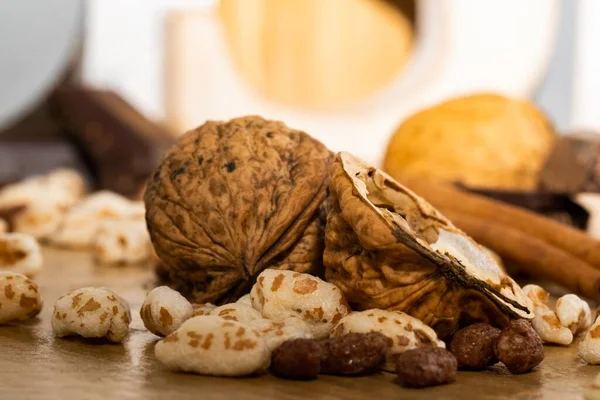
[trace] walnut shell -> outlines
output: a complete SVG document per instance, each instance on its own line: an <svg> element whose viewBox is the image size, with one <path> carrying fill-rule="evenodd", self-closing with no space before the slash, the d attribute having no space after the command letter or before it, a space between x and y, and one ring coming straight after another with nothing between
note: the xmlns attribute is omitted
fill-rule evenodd
<svg viewBox="0 0 600 400"><path fill-rule="evenodd" d="M155 250L164 263L162 276L167 278L165 283L179 291L192 302L221 304L233 301L249 291L257 275L267 267L315 273L322 267L324 222L320 208L326 197L329 169L333 156L322 144L303 132L291 129L283 123L250 116L223 122L210 121L184 135L174 147L170 149L148 183L145 198L147 224Z"/></svg>
<svg viewBox="0 0 600 400"><path fill-rule="evenodd" d="M326 279L340 288L353 308L362 310L374 308L403 311L419 319L436 330L439 338L445 338L463 324L479 321L505 327L511 317L532 318L525 295L517 284L501 270L490 255L424 200L383 172L367 165L357 158L347 153L339 153L333 165L330 186L331 210L327 218L326 235L326 246L323 258L326 269Z"/></svg>

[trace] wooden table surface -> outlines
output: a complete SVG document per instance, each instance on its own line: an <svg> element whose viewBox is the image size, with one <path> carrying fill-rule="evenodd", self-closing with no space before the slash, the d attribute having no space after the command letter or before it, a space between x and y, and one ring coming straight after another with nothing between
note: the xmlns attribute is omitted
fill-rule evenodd
<svg viewBox="0 0 600 400"><path fill-rule="evenodd" d="M45 305L39 317L23 323L0 326L0 399L175 399L179 400L296 399L430 399L434 398L453 399L475 398L482 399L580 399L584 391L600 368L586 365L576 357L576 347L546 347L546 358L539 368L528 374L513 376L500 364L484 372L459 372L455 384L418 390L401 388L394 380L394 375L385 373L359 378L344 378L321 376L317 381L301 382L281 380L267 374L250 378L215 378L166 371L153 356L153 347L158 338L144 329L138 313L152 279L150 267L103 267L91 265L89 254L46 249L44 270L36 280L40 285ZM53 305L59 296L71 290L87 286L107 286L129 301L133 316L130 335L124 344L119 345L86 341L77 339L57 339L53 337L50 322Z"/></svg>

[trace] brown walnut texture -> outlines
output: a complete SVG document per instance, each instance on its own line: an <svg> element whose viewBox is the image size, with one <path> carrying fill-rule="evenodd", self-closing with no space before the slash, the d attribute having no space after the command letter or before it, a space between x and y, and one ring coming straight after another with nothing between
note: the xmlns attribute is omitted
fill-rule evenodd
<svg viewBox="0 0 600 400"><path fill-rule="evenodd" d="M322 264L324 222L322 206L327 195L328 177L332 156L325 146L305 133L289 128L281 122L266 120L253 115L224 122L210 121L183 135L177 144L170 149L148 183L145 198L147 224L155 250L164 263L161 275L169 285L195 303L227 303L248 292L256 276L265 268L277 268L318 274Z"/></svg>
<svg viewBox="0 0 600 400"><path fill-rule="evenodd" d="M474 241L458 229L427 202L382 171L370 166L348 153L339 153L332 167L329 199L332 204L327 219L324 259L326 279L340 288L353 309L365 310L375 308L402 311L420 319L433 328L442 340L461 327L477 321L486 322L499 327L505 326L511 317L532 319L533 315L527 306L527 299L519 286L503 272L494 259Z"/></svg>

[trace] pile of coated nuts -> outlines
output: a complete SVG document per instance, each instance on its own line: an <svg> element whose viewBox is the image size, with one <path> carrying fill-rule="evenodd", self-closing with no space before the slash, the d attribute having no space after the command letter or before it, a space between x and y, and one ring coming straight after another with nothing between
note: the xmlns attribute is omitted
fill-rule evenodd
<svg viewBox="0 0 600 400"><path fill-rule="evenodd" d="M17 183L5 186L0 191L0 234L11 232L52 246L69 249L87 250L92 254L94 262L101 264L116 264L120 265L142 263L151 259L154 255L148 232L145 223L145 209L143 202L130 200L118 194L106 191L87 193L84 179L75 171L67 169L57 169L45 175L34 176Z"/></svg>
<svg viewBox="0 0 600 400"><path fill-rule="evenodd" d="M541 340L528 321L521 320L513 321L502 332L486 324L474 324L458 332L451 341L449 351L431 328L405 313L375 309L352 313L340 290L335 286L309 274L268 269L260 274L250 293L236 302L217 307L211 304L193 305L177 292L165 286L158 287L149 292L139 312L146 329L162 338L155 346L155 356L168 369L217 376L246 376L270 370L274 375L286 379L315 379L321 374L345 376L365 375L381 370L395 372L404 386L423 387L453 382L458 368L482 369L501 360L512 373L528 372L543 360L543 348ZM52 317L52 329L57 337L77 335L86 338L102 338L115 343L121 343L128 336L131 313L126 301L107 288L87 287L70 292L56 301Z"/></svg>
<svg viewBox="0 0 600 400"><path fill-rule="evenodd" d="M413 387L423 387L453 382L458 369L482 370L501 361L512 374L526 373L536 367L544 358L543 342L570 346L576 335L584 335L578 346L579 357L591 364L600 364L600 317L593 323L590 305L572 293L559 298L553 311L549 306L549 294L540 286L528 285L523 288L535 313L533 321L513 320L502 331L484 323L475 323L460 330L446 343L438 339L435 332L421 321L404 313L377 309L352 312L339 288L314 276L296 272L267 269L260 274L250 292L235 302L217 307L211 304L192 304L178 292L163 285L149 292L140 310L142 321L149 331L163 338L155 346L155 357L169 369L216 376L245 376L269 370L276 376L286 379L315 379L321 374L345 376L365 375L382 370L396 373L402 385ZM38 241L64 247L90 249L98 263L121 264L148 261L153 255L148 235L143 222L143 205L104 191L86 196L82 179L72 172L60 170L7 187L0 192L0 210L13 210L8 221L0 219L0 324L32 318L41 311L43 304L39 288L33 280L42 267L43 261ZM119 344L128 336L131 314L129 303L108 288L86 287L66 294L55 302L51 323L56 338L75 335L85 338L100 338Z"/></svg>
<svg viewBox="0 0 600 400"><path fill-rule="evenodd" d="M408 387L423 387L453 382L458 369L481 370L501 361L512 374L525 373L536 367L544 358L542 331L538 334L535 321L513 320L502 331L484 323L475 323L460 330L446 343L438 339L434 331L419 320L404 313L375 309L357 312L351 311L339 288L312 275L288 271L267 269L260 274L250 293L233 303L220 306L209 304L192 304L179 293L165 286L158 287L149 292L139 312L146 329L162 338L155 346L155 357L168 369L217 376L242 376L258 374L268 370L275 376L286 379L315 379L321 374L345 376L365 375L381 370L397 373L399 382ZM120 343L128 337L131 313L128 303L110 289L98 287L86 287L67 293L56 301L51 320L52 328L56 337L77 335L86 338L103 338L109 342ZM4 271L0 273L0 324L31 318L39 313L43 304L38 286L24 274ZM591 363L600 363L599 320L590 327L588 320L591 316L587 304L575 296L569 295L558 300L556 319L577 333L589 328L579 346L580 357ZM37 242L17 241L23 259L39 262ZM544 302L547 294L538 287L526 287L527 293L537 307ZM14 267L33 276L36 270L13 261Z"/></svg>
<svg viewBox="0 0 600 400"><path fill-rule="evenodd" d="M321 374L345 376L365 375L381 370L397 373L399 382L408 387L423 387L453 382L458 369L481 370L501 361L512 374L525 373L536 367L544 358L542 340L529 321L513 320L502 331L484 323L476 323L459 330L446 344L438 339L434 331L419 320L404 313L375 309L352 313L339 289L334 285L308 274L268 269L260 274L250 293L234 303L218 306L207 304L192 304L179 293L165 286L158 287L149 292L139 312L146 329L164 338L155 344L155 356L168 369L215 376L242 376L258 374L268 370L275 376L286 379L316 379ZM120 343L128 337L131 313L128 303L108 288L88 287L75 290L59 298L55 303L51 323L56 337L77 335L86 338L103 338L109 342ZM24 275L6 271L0 273L0 323L31 318L40 312L43 303L37 285ZM580 346L598 348L593 324ZM582 324L567 318L574 330ZM582 305L572 299L571 304Z"/></svg>

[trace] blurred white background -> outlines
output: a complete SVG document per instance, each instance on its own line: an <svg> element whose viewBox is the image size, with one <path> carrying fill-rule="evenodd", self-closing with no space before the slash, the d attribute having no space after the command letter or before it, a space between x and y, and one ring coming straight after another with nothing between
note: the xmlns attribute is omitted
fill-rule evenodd
<svg viewBox="0 0 600 400"><path fill-rule="evenodd" d="M260 95L242 79L234 67L229 46L217 10L218 0L82 0L85 10L81 25L73 24L75 28L83 26L83 43L82 78L89 86L113 88L152 119L166 122L179 132L202 123L205 119L223 119L242 114L257 113L270 118L285 120L288 124L310 132L334 149L343 148L356 153L372 162L377 162L393 128L410 113L451 96L481 90L497 91L514 96L532 98L548 112L560 131L582 128L600 129L600 114L596 110L600 97L600 57L595 47L600 34L600 1L591 0L417 0L417 32L413 50L407 63L387 86L361 100L346 106L324 111L277 103ZM53 56L67 58L78 45L77 39L51 38L43 29L57 28L72 20L73 9L67 9L75 0L47 0L44 5L53 4L52 18L46 17L46 25L34 22L9 34L6 24L0 25L6 34L0 36L0 49L6 60L0 64L0 77L19 90L25 90L20 82L33 82L25 73L16 74L6 55L18 50L22 65L36 65L41 72ZM11 15L39 15L34 7L18 2L4 2L0 7L11 12L0 13L6 19ZM23 35L44 37L57 48L64 42L62 49L54 50L46 44L46 53L24 46ZM33 99L42 97L49 85L37 84L38 93L27 94ZM8 101L15 98L9 89L2 98ZM64 34L79 35L81 31L64 29ZM167 21L176 21L169 36ZM47 74L56 73L55 69L45 68Z"/></svg>

